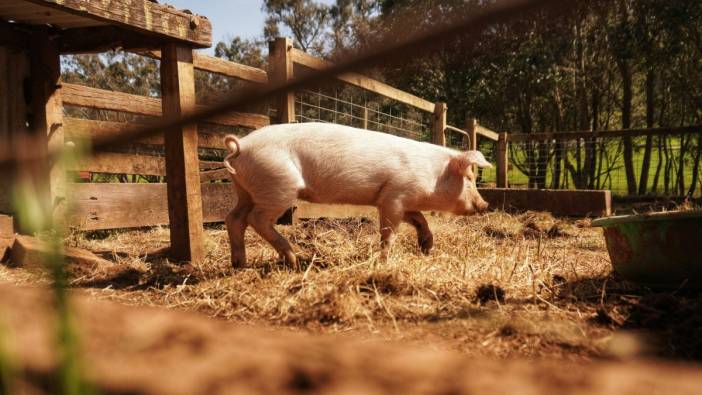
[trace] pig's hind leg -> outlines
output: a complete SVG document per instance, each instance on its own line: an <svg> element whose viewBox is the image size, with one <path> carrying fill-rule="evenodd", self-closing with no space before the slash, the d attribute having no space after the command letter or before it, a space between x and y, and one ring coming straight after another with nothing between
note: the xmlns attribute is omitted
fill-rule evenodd
<svg viewBox="0 0 702 395"><path fill-rule="evenodd" d="M237 192L237 206L226 216L225 221L230 241L231 255L231 263L234 268L243 268L246 264L246 253L244 239L245 231L248 225L247 218L253 207L253 203L249 194L234 181L234 185Z"/></svg>
<svg viewBox="0 0 702 395"><path fill-rule="evenodd" d="M423 254L428 254L433 246L433 235L424 216L421 212L417 211L418 212L406 212L402 220L410 224L415 228L417 232L418 244L420 249Z"/></svg>
<svg viewBox="0 0 702 395"><path fill-rule="evenodd" d="M260 236L273 246L283 259L286 265L299 269L297 259L289 243L274 227L274 222L283 214L287 207L280 209L271 209L255 206L248 216L248 222Z"/></svg>

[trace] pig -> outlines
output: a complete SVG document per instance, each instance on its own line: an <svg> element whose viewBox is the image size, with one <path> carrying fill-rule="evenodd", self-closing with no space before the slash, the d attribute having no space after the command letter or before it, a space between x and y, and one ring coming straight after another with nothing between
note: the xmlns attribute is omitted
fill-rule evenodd
<svg viewBox="0 0 702 395"><path fill-rule="evenodd" d="M224 161L224 165L230 173L238 196L237 205L225 219L231 246L231 262L234 268L244 267L246 263L244 232L249 224L264 239L274 247L286 264L297 267L297 259L288 241L274 229L274 225L277 219L299 199L315 203L365 205L376 206L378 210L381 241L381 259L386 260L398 226L404 221L416 228L418 244L421 252L428 254L433 245L433 236L421 211L443 211L461 215L469 215L486 210L488 206L476 189L473 166L492 167L479 150L462 152L436 145L387 134L340 125L313 122L274 125L261 128L240 139L233 135L227 135L223 141L229 152Z"/></svg>

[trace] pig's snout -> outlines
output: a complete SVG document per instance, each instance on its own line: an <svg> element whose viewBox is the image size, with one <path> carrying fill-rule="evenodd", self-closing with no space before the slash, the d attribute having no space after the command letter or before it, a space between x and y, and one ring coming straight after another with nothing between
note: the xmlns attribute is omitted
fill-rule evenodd
<svg viewBox="0 0 702 395"><path fill-rule="evenodd" d="M480 200L475 204L476 210L479 213L487 211L489 205L486 201L482 200Z"/></svg>

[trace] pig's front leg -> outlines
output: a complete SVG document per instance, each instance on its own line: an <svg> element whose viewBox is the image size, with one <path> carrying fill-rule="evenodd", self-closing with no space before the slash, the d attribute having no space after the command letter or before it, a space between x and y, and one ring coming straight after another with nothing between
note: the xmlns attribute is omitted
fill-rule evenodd
<svg viewBox="0 0 702 395"><path fill-rule="evenodd" d="M258 207L254 207L248 217L248 222L260 236L273 246L283 259L285 264L295 269L299 269L297 259L289 243L274 227L274 221L286 210L269 210Z"/></svg>
<svg viewBox="0 0 702 395"><path fill-rule="evenodd" d="M394 202L386 204L379 207L379 222L381 237L381 252L380 259L383 261L387 261L391 247L396 237L395 232L397 229L403 218L404 214L399 203Z"/></svg>
<svg viewBox="0 0 702 395"><path fill-rule="evenodd" d="M428 254L433 246L433 235L423 214L417 211L418 212L406 212L403 219L406 222L410 224L415 228L417 232L418 244L420 249L423 254Z"/></svg>

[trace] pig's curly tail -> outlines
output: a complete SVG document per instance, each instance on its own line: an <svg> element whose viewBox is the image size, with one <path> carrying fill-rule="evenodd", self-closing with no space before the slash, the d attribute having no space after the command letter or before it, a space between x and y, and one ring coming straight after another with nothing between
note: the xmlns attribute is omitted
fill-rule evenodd
<svg viewBox="0 0 702 395"><path fill-rule="evenodd" d="M237 137L231 134L224 137L224 142L225 146L226 146L230 153L225 157L223 163L229 173L236 174L236 171L230 163L229 160L235 158L239 155L241 151L240 144Z"/></svg>

